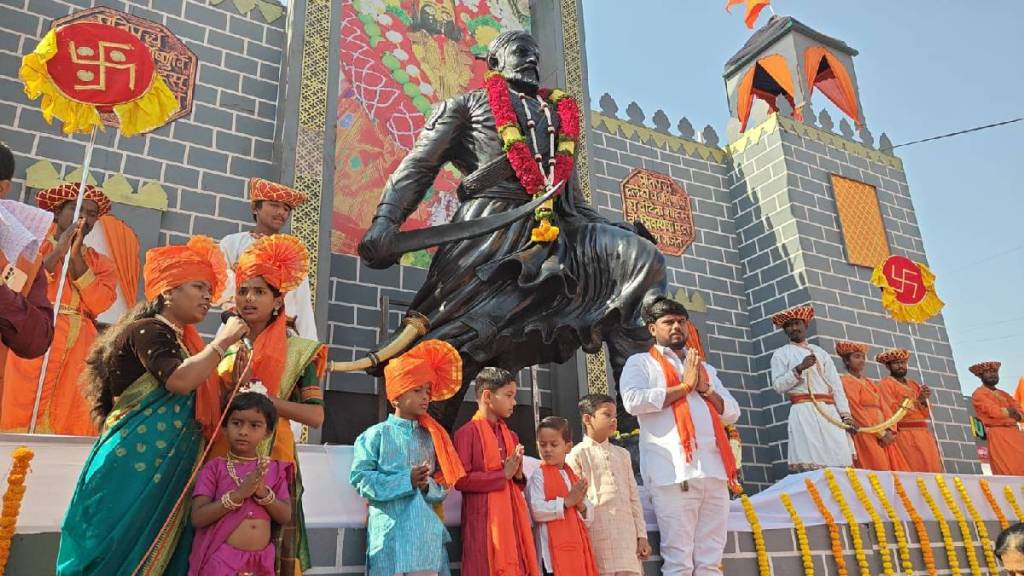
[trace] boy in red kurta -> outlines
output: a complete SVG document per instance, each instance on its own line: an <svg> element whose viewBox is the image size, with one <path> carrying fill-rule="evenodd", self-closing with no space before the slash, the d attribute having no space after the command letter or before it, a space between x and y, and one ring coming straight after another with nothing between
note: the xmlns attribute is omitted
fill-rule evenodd
<svg viewBox="0 0 1024 576"><path fill-rule="evenodd" d="M78 377L85 367L86 356L97 336L95 319L116 301L117 272L113 260L82 244L96 221L110 210L110 201L102 192L86 184L79 221L72 221L79 184L67 183L37 193L37 206L55 213L53 233L41 247L42 267L48 278L48 298L53 303L56 299L61 271L68 276L62 295L39 406L36 431L41 433L96 436L97 430L90 413L91 403L85 399ZM7 432L25 432L29 427L43 358L25 359L9 354L6 361L2 407L0 411L0 430ZM71 253L66 272L63 268L65 255Z"/></svg>
<svg viewBox="0 0 1024 576"><path fill-rule="evenodd" d="M998 389L1000 362L983 362L969 367L970 371L981 380L983 385L972 394L972 403L978 418L985 425L993 475L1024 476L1024 432L1017 426L1022 419L1022 409L1013 396L1006 392Z"/></svg>
<svg viewBox="0 0 1024 576"><path fill-rule="evenodd" d="M522 470L523 449L516 434L509 429L503 420L511 416L516 404L516 384L510 372L499 368L484 368L475 379L479 410L472 420L455 432L454 443L467 475L454 485L462 494L462 562L461 573L465 576L538 576L539 568L531 530L529 512L523 493L526 480Z"/></svg>
<svg viewBox="0 0 1024 576"><path fill-rule="evenodd" d="M884 396L888 399L890 411L896 411L905 398L911 399L913 407L899 423L897 429L896 445L909 465L909 471L939 473L943 471L942 460L935 437L929 429L930 415L929 401L931 394L930 387L907 378L910 351L903 349L894 349L883 352L876 357L876 361L886 365L891 375L881 379L879 385Z"/></svg>

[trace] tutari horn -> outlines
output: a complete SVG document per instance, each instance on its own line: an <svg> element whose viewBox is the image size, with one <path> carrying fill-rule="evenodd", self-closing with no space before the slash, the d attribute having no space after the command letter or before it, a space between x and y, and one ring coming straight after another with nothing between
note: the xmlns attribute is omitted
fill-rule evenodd
<svg viewBox="0 0 1024 576"><path fill-rule="evenodd" d="M828 413L816 399L811 386L808 384L808 393L813 405L818 412L826 421L835 426L845 430L851 430L855 432L868 433L874 434L892 427L899 423L913 407L913 403L909 398L905 398L895 413L888 419L880 423L873 425L859 428L850 426L842 421L835 418Z"/></svg>
<svg viewBox="0 0 1024 576"><path fill-rule="evenodd" d="M413 342L424 335L429 331L429 319L421 313L414 311L408 311L402 321L403 328L399 334L386 346L376 351L369 352L367 356L353 361L345 362L333 361L328 364L328 370L336 372L350 372L371 370L406 351Z"/></svg>

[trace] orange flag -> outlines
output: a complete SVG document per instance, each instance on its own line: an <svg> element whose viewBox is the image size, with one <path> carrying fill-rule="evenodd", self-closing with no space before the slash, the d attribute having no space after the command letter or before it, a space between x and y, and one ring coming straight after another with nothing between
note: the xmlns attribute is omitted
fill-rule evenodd
<svg viewBox="0 0 1024 576"><path fill-rule="evenodd" d="M727 0L726 7L727 12L731 12L731 7L737 4L745 3L746 6L744 20L747 27L753 29L761 11L763 9L770 4L770 0Z"/></svg>

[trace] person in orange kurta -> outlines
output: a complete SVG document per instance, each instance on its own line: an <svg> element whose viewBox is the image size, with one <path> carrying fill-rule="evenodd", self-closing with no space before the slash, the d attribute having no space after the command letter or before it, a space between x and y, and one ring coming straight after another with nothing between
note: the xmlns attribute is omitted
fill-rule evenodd
<svg viewBox="0 0 1024 576"><path fill-rule="evenodd" d="M985 426L993 475L1024 476L1024 432L1017 426L1022 420L1022 409L1013 396L1006 392L998 389L1000 362L983 362L969 367L970 371L981 380L983 385L972 394L972 403L977 416Z"/></svg>
<svg viewBox="0 0 1024 576"><path fill-rule="evenodd" d="M928 426L931 419L929 404L931 391L928 386L907 378L910 351L903 349L891 349L876 356L876 361L887 366L890 376L881 379L879 383L883 396L888 399L890 411L895 412L907 397L911 400L913 407L900 422L897 427L896 445L909 465L909 471L939 473L943 471L942 460L936 440Z"/></svg>
<svg viewBox="0 0 1024 576"><path fill-rule="evenodd" d="M836 352L842 359L847 370L841 377L852 415L859 427L873 426L889 419L893 413L890 403L883 394L879 385L861 374L865 364L868 345L844 341L836 343ZM895 444L897 428L894 426L881 432L874 433L858 432L853 436L856 453L855 463L858 468L873 470L886 470L909 471L909 465Z"/></svg>
<svg viewBox="0 0 1024 576"><path fill-rule="evenodd" d="M95 318L110 307L116 300L117 273L113 261L84 245L83 241L99 217L109 212L111 203L104 193L87 184L78 222L73 221L78 183L66 183L59 186L39 192L36 199L39 207L54 212L54 226L49 237L39 250L48 279L48 298L52 303L56 300L59 278L66 253L71 253L67 271L67 280L62 295L39 406L36 431L41 433L94 436L98 433L90 413L91 403L85 397L78 377L85 369L85 358L97 335ZM6 361L4 390L0 407L0 432L26 432L29 427L43 359L23 359L9 354Z"/></svg>

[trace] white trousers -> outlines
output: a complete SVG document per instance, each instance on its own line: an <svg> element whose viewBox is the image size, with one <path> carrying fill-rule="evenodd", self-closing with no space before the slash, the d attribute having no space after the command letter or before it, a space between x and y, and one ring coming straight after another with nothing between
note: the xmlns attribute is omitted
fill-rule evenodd
<svg viewBox="0 0 1024 576"><path fill-rule="evenodd" d="M728 486L726 480L712 479L694 479L687 482L688 490L684 491L680 484L650 488L650 492L660 533L660 553L664 562L662 569L663 576L701 576L722 575L721 564L727 537L727 520L730 506Z"/></svg>

